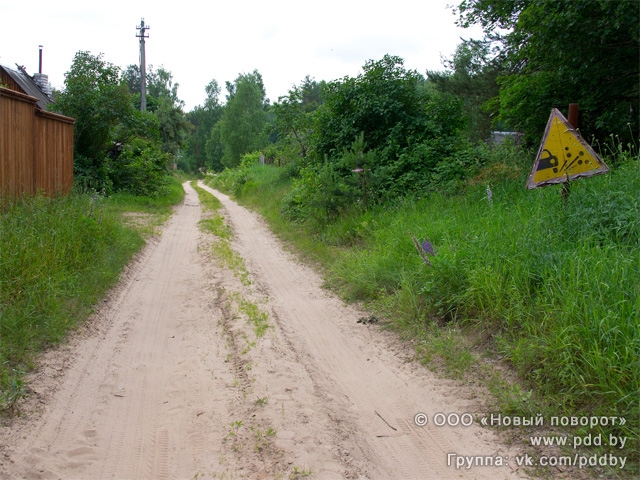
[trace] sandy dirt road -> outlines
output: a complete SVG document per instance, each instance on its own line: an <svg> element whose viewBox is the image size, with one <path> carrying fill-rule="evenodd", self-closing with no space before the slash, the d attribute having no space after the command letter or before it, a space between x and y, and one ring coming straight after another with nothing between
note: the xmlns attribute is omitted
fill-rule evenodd
<svg viewBox="0 0 640 480"><path fill-rule="evenodd" d="M491 431L476 424L466 427L434 427L434 413L481 413L470 392L410 361L411 351L388 332L356 321L366 315L322 289L322 278L288 254L259 218L220 193L207 189L222 201L225 217L233 232L231 247L245 260L247 277L222 266L211 252L217 238L199 228L199 220L211 214L202 211L196 194L187 182L185 200L165 226L161 237L151 242L123 276L122 281L88 323L64 345L45 354L37 371L30 376L31 393L21 406L22 415L0 427L0 478L15 479L296 479L506 479L525 478L512 460L518 452L502 445ZM500 457L510 466L455 468L456 456ZM421 411L430 416L427 426L416 426L414 416Z"/></svg>

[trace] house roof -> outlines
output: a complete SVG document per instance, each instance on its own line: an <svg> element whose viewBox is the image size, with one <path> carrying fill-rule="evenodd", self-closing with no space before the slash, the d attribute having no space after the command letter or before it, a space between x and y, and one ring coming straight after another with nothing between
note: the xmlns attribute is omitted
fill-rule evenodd
<svg viewBox="0 0 640 480"><path fill-rule="evenodd" d="M46 106L52 102L52 100L49 96L45 94L32 78L23 70L14 70L4 65L0 64L0 73L3 77L7 76L13 81L15 85L9 85L9 88L15 90L17 85L19 92L38 98L37 105L41 110L46 110Z"/></svg>

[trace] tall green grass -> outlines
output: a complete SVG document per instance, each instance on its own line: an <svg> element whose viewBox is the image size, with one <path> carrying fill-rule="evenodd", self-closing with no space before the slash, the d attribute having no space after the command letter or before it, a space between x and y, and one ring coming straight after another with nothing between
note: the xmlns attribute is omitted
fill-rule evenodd
<svg viewBox="0 0 640 480"><path fill-rule="evenodd" d="M418 325L452 322L478 331L500 357L509 361L526 385L561 412L625 417L627 426L616 430L638 444L640 348L640 305L639 202L640 180L637 163L630 162L607 176L576 182L565 205L556 187L526 192L519 181L500 184L493 187L493 205L488 204L485 187L476 187L460 197L433 196L392 210L382 209L371 213L372 228L365 236L365 247L352 249L335 263L330 273L350 298L380 301L379 292L384 289L387 311L402 312L396 322ZM421 239L429 239L436 250L430 266L421 261L409 236L409 230ZM433 336L433 329L425 328L424 336Z"/></svg>
<svg viewBox="0 0 640 480"><path fill-rule="evenodd" d="M416 313L443 322L452 321L468 324L491 333L499 353L510 360L520 374L557 403L610 414L617 413L631 420L638 417L637 393L640 351L639 298L640 265L638 251L638 175L633 175L637 166L630 164L605 177L574 185L568 205L564 205L556 188L526 192L517 183L494 186L493 205L489 205L484 188L478 188L461 197L450 198L433 196L394 210L380 210L371 215L376 225L366 236L366 247L351 250L334 264L332 273L350 298L376 300L381 289L389 293L409 288L416 298L413 302L423 306ZM637 212L624 228L626 233L599 230L593 226L595 213L583 206L599 195L599 206L622 194L628 197L625 205ZM437 251L429 267L419 257L408 234L409 229L421 239L429 239Z"/></svg>
<svg viewBox="0 0 640 480"><path fill-rule="evenodd" d="M457 326L473 332L493 354L507 360L520 376L524 389L520 397L529 400L532 391L556 412L584 415L620 416L626 418L626 426L605 429L628 437L631 452L638 448L640 367L640 173L638 159L628 158L609 174L573 182L568 200L562 200L558 186L528 191L524 187L525 169L515 178L492 179L493 202L488 201L485 181L468 188L464 196L431 195L425 198L398 200L363 212L356 210L319 229L297 224L293 230L276 209L288 187L275 168L255 167L244 172L243 187L234 186L240 201L263 210L277 231L324 265L329 281L350 300L363 300L388 313L390 320L419 344L441 346L440 352L451 351L446 329ZM435 252L427 266L418 253L409 233L432 242ZM222 175L217 184L223 188L231 181Z"/></svg>
<svg viewBox="0 0 640 480"><path fill-rule="evenodd" d="M55 198L35 197L13 202L4 201L0 216L0 410L11 408L16 400L24 393L23 374L34 366L37 355L43 349L62 340L68 331L87 318L96 302L116 283L123 267L145 243L140 231L129 226L123 216L124 212L135 211L167 217L171 205L181 200L181 185L174 181L163 197L155 199L131 198L120 196L113 198L76 194Z"/></svg>

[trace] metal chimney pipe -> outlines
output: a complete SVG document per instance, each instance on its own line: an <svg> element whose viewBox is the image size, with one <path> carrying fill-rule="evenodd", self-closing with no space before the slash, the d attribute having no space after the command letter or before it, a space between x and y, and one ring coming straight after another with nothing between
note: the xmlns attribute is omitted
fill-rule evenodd
<svg viewBox="0 0 640 480"><path fill-rule="evenodd" d="M43 68L42 69L43 55L43 46L41 45L39 45L39 73L42 74Z"/></svg>

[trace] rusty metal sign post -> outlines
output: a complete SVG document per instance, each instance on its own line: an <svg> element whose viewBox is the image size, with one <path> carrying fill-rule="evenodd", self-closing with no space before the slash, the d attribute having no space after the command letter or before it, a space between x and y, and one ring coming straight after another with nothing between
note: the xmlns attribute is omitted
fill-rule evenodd
<svg viewBox="0 0 640 480"><path fill-rule="evenodd" d="M565 118L559 110L554 108L551 113L545 132L532 169L527 182L527 188L531 189L554 184L563 183L563 199L569 194L568 183L578 178L588 177L599 174L607 173L610 169L586 141L581 137L577 130L578 104L571 104L569 108L570 121Z"/></svg>
<svg viewBox="0 0 640 480"><path fill-rule="evenodd" d="M367 195L367 190L366 171L370 169L361 168L357 168L351 171L354 173L358 173L362 181L363 189L363 194L364 204L365 210L368 210Z"/></svg>

